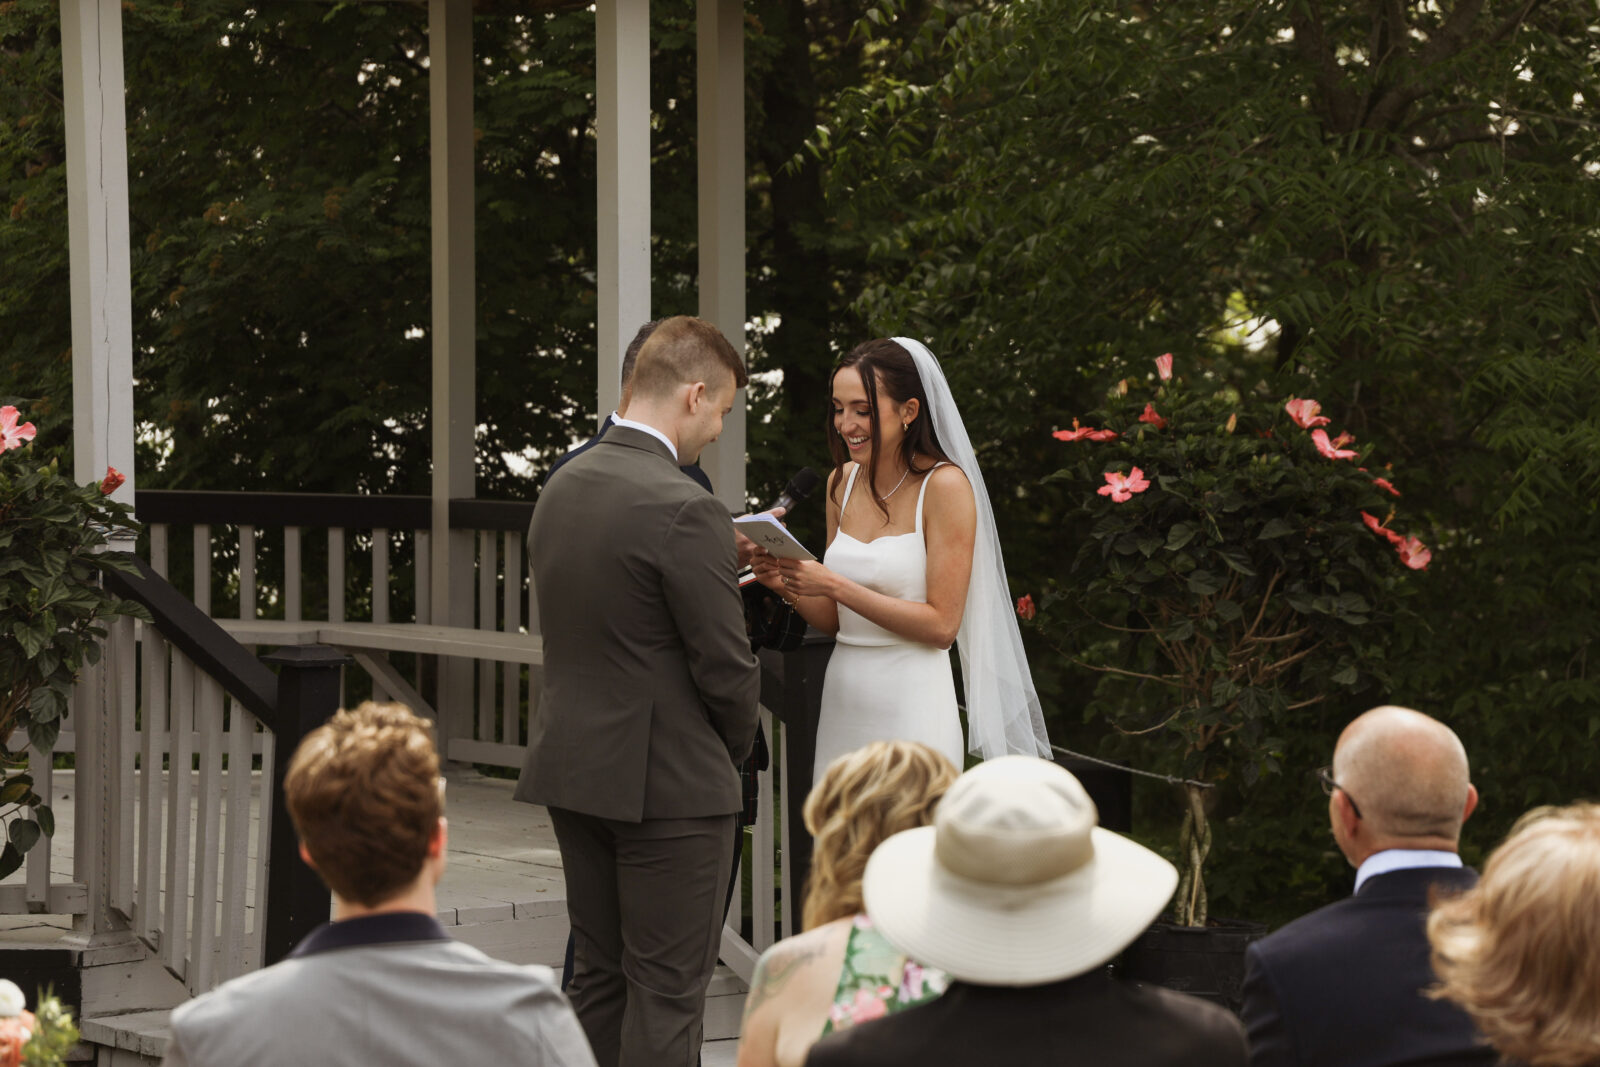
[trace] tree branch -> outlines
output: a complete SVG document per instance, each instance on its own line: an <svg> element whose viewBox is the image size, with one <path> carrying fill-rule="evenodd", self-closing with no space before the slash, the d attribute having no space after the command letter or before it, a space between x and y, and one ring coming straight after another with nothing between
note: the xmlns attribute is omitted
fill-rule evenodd
<svg viewBox="0 0 1600 1067"><path fill-rule="evenodd" d="M1089 664L1075 657L1068 657L1069 661L1086 669L1106 673L1110 673L1153 681L1174 688L1182 688L1182 683L1166 677L1152 675L1109 666Z"/></svg>

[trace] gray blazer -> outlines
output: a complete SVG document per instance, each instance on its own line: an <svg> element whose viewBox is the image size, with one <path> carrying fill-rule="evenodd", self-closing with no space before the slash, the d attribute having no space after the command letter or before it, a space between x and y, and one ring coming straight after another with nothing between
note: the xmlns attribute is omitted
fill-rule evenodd
<svg viewBox="0 0 1600 1067"><path fill-rule="evenodd" d="M540 496L530 527L529 544L544 644L544 689L532 720L525 764L514 796L518 800L621 821L714 816L739 812L743 801L736 767L751 750L757 719L759 671L744 624L731 523L726 508L681 472L667 447L649 434L620 425L565 466Z"/></svg>
<svg viewBox="0 0 1600 1067"><path fill-rule="evenodd" d="M523 1067L596 1067L594 1058L576 1017L547 968L518 966L491 959L473 947L448 939L430 916L416 914L397 920L416 928L423 940L348 941L291 958L229 982L174 1010L164 1067L277 1067L288 1064L317 1064L332 1067L437 1067L442 1064L517 1064ZM296 952L320 937L328 943L347 930L396 925L391 915L319 927Z"/></svg>

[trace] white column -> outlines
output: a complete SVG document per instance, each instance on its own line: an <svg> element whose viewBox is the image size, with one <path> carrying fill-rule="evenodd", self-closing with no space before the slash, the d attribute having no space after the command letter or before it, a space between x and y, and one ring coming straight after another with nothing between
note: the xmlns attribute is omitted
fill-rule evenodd
<svg viewBox="0 0 1600 1067"><path fill-rule="evenodd" d="M742 357L745 352L745 235L744 14L742 0L698 0L697 27L698 66L697 75L699 287L700 316L718 326ZM736 513L745 511L746 445L746 394L741 390L725 422L720 439L702 454L701 461L721 499Z"/></svg>
<svg viewBox="0 0 1600 1067"><path fill-rule="evenodd" d="M436 625L472 626L474 550L472 532L449 530L448 500L475 495L474 154L472 0L429 0L429 48L432 262L432 482L430 584L431 622ZM444 660L439 707L450 712L442 726L441 749L460 732L451 726L466 721L470 738L470 663Z"/></svg>
<svg viewBox="0 0 1600 1067"><path fill-rule="evenodd" d="M640 325L651 319L649 0L599 0L596 12L597 44L596 126L598 179L597 335L598 415L602 420L615 409L620 397L620 370L624 350Z"/></svg>
<svg viewBox="0 0 1600 1067"><path fill-rule="evenodd" d="M131 289L129 249L128 178L120 0L60 0L68 193L71 319L74 384L74 477L81 482L101 479L108 466L115 466L128 480L113 496L132 504L134 491Z"/></svg>

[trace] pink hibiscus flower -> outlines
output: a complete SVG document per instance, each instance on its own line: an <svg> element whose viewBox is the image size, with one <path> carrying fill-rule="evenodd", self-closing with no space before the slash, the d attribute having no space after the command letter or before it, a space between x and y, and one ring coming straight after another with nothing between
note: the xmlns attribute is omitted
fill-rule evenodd
<svg viewBox="0 0 1600 1067"><path fill-rule="evenodd" d="M1431 560L1431 551L1416 537L1406 537L1397 540L1395 545L1397 553L1405 566L1414 570L1425 570Z"/></svg>
<svg viewBox="0 0 1600 1067"><path fill-rule="evenodd" d="M1164 382L1170 380L1172 376L1173 356L1170 352L1162 355L1156 358L1155 362L1160 380Z"/></svg>
<svg viewBox="0 0 1600 1067"><path fill-rule="evenodd" d="M1073 429L1055 431L1052 436L1056 439L1068 442L1083 439L1093 441L1100 441L1111 440L1118 436L1114 431L1079 426L1079 420L1073 419Z"/></svg>
<svg viewBox="0 0 1600 1067"><path fill-rule="evenodd" d="M1319 426L1327 425L1331 421L1326 417L1320 415L1320 404L1314 400L1306 399L1299 399L1291 397L1285 404L1285 410L1301 428L1310 429Z"/></svg>
<svg viewBox="0 0 1600 1067"><path fill-rule="evenodd" d="M1016 605L1016 611L1019 617L1025 620L1030 620L1034 618L1036 614L1036 608L1033 600L1031 594L1027 594L1017 600Z"/></svg>
<svg viewBox="0 0 1600 1067"><path fill-rule="evenodd" d="M1144 477L1141 469L1136 467L1126 476L1116 472L1107 472L1103 475L1108 484L1099 488L1097 494L1110 496L1114 502L1120 503L1131 499L1132 495L1147 490L1151 483Z"/></svg>
<svg viewBox="0 0 1600 1067"><path fill-rule="evenodd" d="M1376 534L1383 537L1397 547L1404 543L1404 537L1384 526L1377 518L1369 513L1362 511L1361 516L1363 523Z"/></svg>
<svg viewBox="0 0 1600 1067"><path fill-rule="evenodd" d="M20 446L25 442L33 440L36 435L36 428L31 422L18 425L19 411L15 406L7 405L0 408L0 453Z"/></svg>
<svg viewBox="0 0 1600 1067"><path fill-rule="evenodd" d="M1330 441L1326 432L1321 429L1314 429L1311 434L1313 442L1318 450L1324 457L1335 460L1356 458L1359 452L1339 447L1336 443ZM1341 443L1348 443L1349 437L1341 437Z"/></svg>
<svg viewBox="0 0 1600 1067"><path fill-rule="evenodd" d="M1153 403L1147 403L1145 410L1139 417L1138 421L1154 425L1158 429L1165 429L1167 422L1154 408Z"/></svg>
<svg viewBox="0 0 1600 1067"><path fill-rule="evenodd" d="M126 482L126 477L114 468L108 466L107 472L101 484L100 488L103 495L109 495Z"/></svg>
<svg viewBox="0 0 1600 1067"><path fill-rule="evenodd" d="M1391 494L1396 497L1402 496L1390 481L1381 477L1374 477L1373 484L1377 487Z"/></svg>

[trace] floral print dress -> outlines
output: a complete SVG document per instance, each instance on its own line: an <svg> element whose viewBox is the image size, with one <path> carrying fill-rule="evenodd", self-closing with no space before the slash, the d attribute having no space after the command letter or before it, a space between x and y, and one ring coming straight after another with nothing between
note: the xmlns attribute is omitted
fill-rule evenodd
<svg viewBox="0 0 1600 1067"><path fill-rule="evenodd" d="M933 999L943 993L948 983L947 975L937 969L924 967L909 959L877 932L869 918L863 914L855 917L849 933L839 982L823 1035L847 1029L855 1024L878 1018Z"/></svg>

